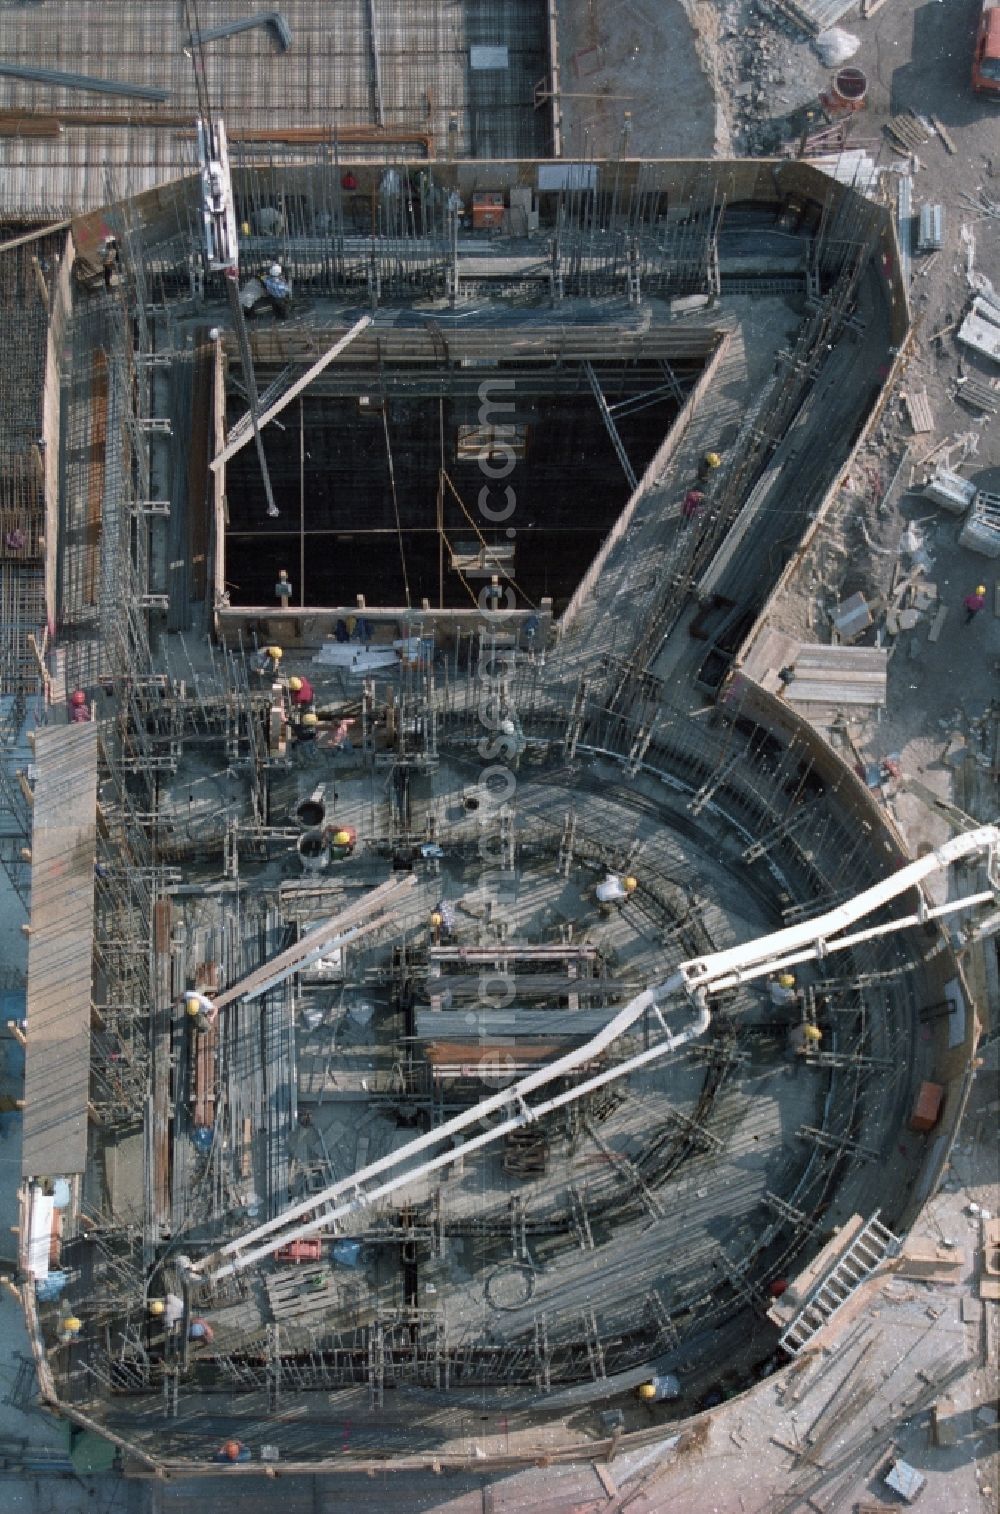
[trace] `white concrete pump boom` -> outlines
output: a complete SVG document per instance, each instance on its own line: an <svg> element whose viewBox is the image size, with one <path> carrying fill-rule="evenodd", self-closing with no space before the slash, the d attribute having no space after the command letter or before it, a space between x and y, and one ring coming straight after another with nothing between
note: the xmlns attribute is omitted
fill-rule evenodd
<svg viewBox="0 0 1000 1514"><path fill-rule="evenodd" d="M408 1165L493 1114L507 1116L462 1142L461 1153L468 1154L605 1084L656 1061L706 1032L710 1022L709 995L798 962L818 959L861 942L991 899L1000 887L995 876L1000 827L987 826L962 834L825 914L752 941L681 965L663 982L638 994L593 1038L384 1157L233 1240L192 1266L190 1280L212 1281L242 1270L303 1236L329 1226L405 1186L456 1161L453 1147ZM936 908L928 908L922 896L916 913L848 935L838 934L952 863L984 851L987 855L992 889ZM546 1100L529 1105L528 1097L557 1079L588 1066L651 1008L664 1026L664 1039L642 1052L590 1076ZM684 991L695 1016L678 1034L670 1033L662 1020L661 1007Z"/></svg>

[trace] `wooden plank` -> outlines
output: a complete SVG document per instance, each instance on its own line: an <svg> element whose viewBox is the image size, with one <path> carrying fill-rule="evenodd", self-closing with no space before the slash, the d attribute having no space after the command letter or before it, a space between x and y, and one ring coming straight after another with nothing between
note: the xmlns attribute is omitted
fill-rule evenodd
<svg viewBox="0 0 1000 1514"><path fill-rule="evenodd" d="M619 1492L618 1485L609 1470L600 1462L592 1463L595 1472L602 1485L609 1500L615 1498Z"/></svg>
<svg viewBox="0 0 1000 1514"><path fill-rule="evenodd" d="M939 136L947 151L951 155L956 155L958 150L954 141L950 134L938 117L932 114L929 118Z"/></svg>
<svg viewBox="0 0 1000 1514"><path fill-rule="evenodd" d="M948 612L948 606L942 606L939 610L931 627L928 634L928 641L933 643L937 642L941 634Z"/></svg>
<svg viewBox="0 0 1000 1514"><path fill-rule="evenodd" d="M31 906L26 1007L27 1025L22 1162L23 1177L78 1174L86 1169L94 912L94 874L97 826L97 726L89 723L42 728L35 736L35 782L31 866Z"/></svg>

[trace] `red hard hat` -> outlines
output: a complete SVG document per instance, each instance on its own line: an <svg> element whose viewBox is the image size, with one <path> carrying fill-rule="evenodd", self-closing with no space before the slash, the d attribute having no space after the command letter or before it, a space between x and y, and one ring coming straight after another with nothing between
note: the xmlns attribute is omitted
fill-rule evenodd
<svg viewBox="0 0 1000 1514"><path fill-rule="evenodd" d="M70 701L72 705L79 707L86 703L86 695L85 691L81 689L77 689L72 693Z"/></svg>

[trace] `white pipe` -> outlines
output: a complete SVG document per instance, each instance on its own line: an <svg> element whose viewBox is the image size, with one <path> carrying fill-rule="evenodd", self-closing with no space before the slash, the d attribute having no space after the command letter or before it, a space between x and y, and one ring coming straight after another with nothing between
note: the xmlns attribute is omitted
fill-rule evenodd
<svg viewBox="0 0 1000 1514"><path fill-rule="evenodd" d="M363 1192L359 1189L345 1202L298 1225L290 1232L272 1234L265 1244L250 1252L240 1252L228 1263L212 1271L209 1276L213 1281L232 1274L265 1258L281 1247L369 1207L373 1202L432 1173L530 1123L598 1088L645 1066L704 1034L710 1024L710 1013L706 1004L700 1007L696 1018L689 1027L678 1035L668 1034L664 1041L531 1108L527 1107L501 1124L464 1141L460 1149L444 1152L372 1189ZM406 1148L396 1155L406 1155ZM442 1126L434 1134L440 1136ZM358 1181L359 1175L347 1184Z"/></svg>
<svg viewBox="0 0 1000 1514"><path fill-rule="evenodd" d="M690 988L715 989L723 984L742 981L754 967L772 971L774 960L802 947L819 956L835 948L826 939L914 887L934 872L975 852L984 850L994 855L1000 843L1000 826L985 826L955 836L938 848L825 914L733 948L681 965L679 970Z"/></svg>
<svg viewBox="0 0 1000 1514"><path fill-rule="evenodd" d="M544 1114L704 1033L709 1023L707 995L798 961L807 961L990 897L981 895L906 917L833 942L827 938L911 889L935 871L978 851L988 851L991 873L1000 839L1000 827L987 826L953 837L934 852L910 864L826 914L732 948L681 965L668 980L634 997L594 1038L435 1129L248 1232L195 1265L193 1271L211 1280L237 1271L295 1239L370 1204L372 1200L454 1160L454 1152L443 1153L374 1190L363 1192L360 1186L488 1116L519 1103L521 1112L464 1144L464 1150L480 1149L505 1133ZM690 1030L578 1085L532 1110L525 1105L526 1095L593 1059L629 1028L651 1005L684 987L700 1012ZM352 1191L354 1196L345 1204L316 1214L316 1210ZM271 1240L249 1252L242 1249L265 1237ZM304 1223L290 1231L284 1227L301 1217ZM215 1265L221 1257L233 1257L232 1262Z"/></svg>
<svg viewBox="0 0 1000 1514"><path fill-rule="evenodd" d="M713 980L707 992L716 993L763 976L781 971L805 962L816 960L830 954L945 915L973 907L978 904L995 900L995 892L990 890L961 898L922 912L892 920L881 925L830 941L819 943L811 949L798 952L768 961L741 972L734 972L725 977Z"/></svg>
<svg viewBox="0 0 1000 1514"><path fill-rule="evenodd" d="M248 1243L283 1227L296 1218L309 1214L348 1191L451 1137L487 1116L524 1100L528 1094L591 1060L627 1030L656 999L678 991L684 986L680 974L676 973L662 984L638 994L587 1043L570 1051L507 1088L481 1102L347 1178L339 1181L309 1199L292 1206L247 1234L223 1246L218 1254L223 1256L235 1253ZM214 1258L210 1256L195 1266L195 1271L207 1268Z"/></svg>

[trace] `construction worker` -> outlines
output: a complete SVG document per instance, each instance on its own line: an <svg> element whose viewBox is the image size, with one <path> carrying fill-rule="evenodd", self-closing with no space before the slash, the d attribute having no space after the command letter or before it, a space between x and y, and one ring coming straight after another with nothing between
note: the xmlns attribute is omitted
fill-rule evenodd
<svg viewBox="0 0 1000 1514"><path fill-rule="evenodd" d="M252 655L251 664L254 670L264 675L270 673L277 672L283 657L283 649L275 643L259 649Z"/></svg>
<svg viewBox="0 0 1000 1514"><path fill-rule="evenodd" d="M89 723L92 717L90 706L85 691L81 689L75 689L70 697L70 708L69 715L70 723Z"/></svg>
<svg viewBox="0 0 1000 1514"><path fill-rule="evenodd" d="M784 971L769 981L768 987L772 1005L777 1008L787 1007L795 1002L797 996L796 989L796 980L794 974Z"/></svg>
<svg viewBox="0 0 1000 1514"><path fill-rule="evenodd" d="M630 876L623 880L617 874L609 874L596 886L595 895L598 903L609 908L615 904L622 904L638 888L638 880Z"/></svg>
<svg viewBox="0 0 1000 1514"><path fill-rule="evenodd" d="M350 826L337 827L331 837L332 854L335 860L342 860L352 854L355 848L357 839L357 833L355 828Z"/></svg>
<svg viewBox="0 0 1000 1514"><path fill-rule="evenodd" d="M288 315L291 301L291 286L285 278L281 263L276 262L271 264L262 282L265 293L276 316L283 319Z"/></svg>
<svg viewBox="0 0 1000 1514"><path fill-rule="evenodd" d="M101 254L101 260L105 289L110 291L113 285L115 271L119 261L119 245L117 240L113 235L105 238Z"/></svg>
<svg viewBox="0 0 1000 1514"><path fill-rule="evenodd" d="M705 495L703 491L695 487L687 491L682 504L682 516L687 523L695 517L705 501Z"/></svg>
<svg viewBox="0 0 1000 1514"><path fill-rule="evenodd" d="M315 691L310 681L302 675L296 675L289 678L288 687L292 695L292 704L300 709L307 708L313 704L315 699Z"/></svg>
<svg viewBox="0 0 1000 1514"><path fill-rule="evenodd" d="M699 462L698 471L698 480L703 482L709 479L712 475L721 465L722 460L720 455L714 451L707 451Z"/></svg>
<svg viewBox="0 0 1000 1514"><path fill-rule="evenodd" d="M293 592L293 586L285 569L281 569L275 587L275 594L282 609L287 608Z"/></svg>
<svg viewBox="0 0 1000 1514"><path fill-rule="evenodd" d="M188 1339L192 1342L206 1346L211 1345L214 1339L214 1331L207 1321L201 1318L195 1318L190 1321L188 1331Z"/></svg>
<svg viewBox="0 0 1000 1514"><path fill-rule="evenodd" d="M296 741L302 743L314 742L317 736L319 723L317 714L312 710L306 710L298 721L293 725L293 733Z"/></svg>
<svg viewBox="0 0 1000 1514"><path fill-rule="evenodd" d="M965 624L971 623L984 607L986 602L986 585L977 585L975 590L964 598L963 603L966 614Z"/></svg>
<svg viewBox="0 0 1000 1514"><path fill-rule="evenodd" d="M75 1342L79 1337L83 1327L82 1321L74 1315L67 1315L62 1318L58 1337L60 1344L69 1344Z"/></svg>
<svg viewBox="0 0 1000 1514"><path fill-rule="evenodd" d="M214 1023L218 1012L215 1005L207 996L195 991L190 991L185 996L185 1013L195 1032L199 1034L205 1034Z"/></svg>
<svg viewBox="0 0 1000 1514"><path fill-rule="evenodd" d="M252 1459L250 1449L237 1440L231 1439L223 1443L215 1453L214 1460L221 1463L230 1464L246 1463Z"/></svg>
<svg viewBox="0 0 1000 1514"><path fill-rule="evenodd" d="M169 1293L163 1298L154 1298L149 1301L148 1308L150 1316L156 1320L162 1320L165 1328L168 1332L172 1332L180 1322L183 1316L183 1301L175 1294Z"/></svg>

